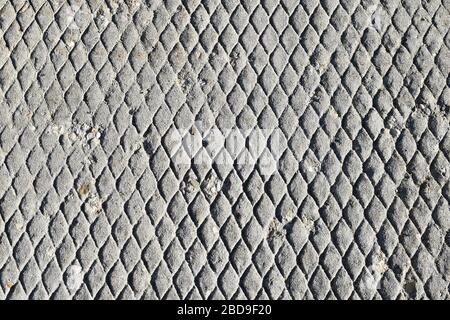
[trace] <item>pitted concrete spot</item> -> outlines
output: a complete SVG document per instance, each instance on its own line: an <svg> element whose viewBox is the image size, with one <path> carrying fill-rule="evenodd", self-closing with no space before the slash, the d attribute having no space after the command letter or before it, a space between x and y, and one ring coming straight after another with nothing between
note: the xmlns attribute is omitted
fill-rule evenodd
<svg viewBox="0 0 450 320"><path fill-rule="evenodd" d="M90 194L87 199L85 205L86 213L91 216L98 214L102 209L103 200L99 197L95 195L91 194Z"/></svg>
<svg viewBox="0 0 450 320"><path fill-rule="evenodd" d="M270 223L268 226L267 233L267 239L270 240L278 240L284 237L286 233L286 230L285 230L283 225L278 219L274 218Z"/></svg>
<svg viewBox="0 0 450 320"><path fill-rule="evenodd" d="M202 185L202 189L205 194L208 198L212 198L216 196L221 190L222 186L222 183L218 177L214 172L211 172Z"/></svg>
<svg viewBox="0 0 450 320"><path fill-rule="evenodd" d="M196 177L193 173L189 173L188 175L182 183L181 185L181 189L183 193L188 194L197 193L200 189L200 184Z"/></svg>

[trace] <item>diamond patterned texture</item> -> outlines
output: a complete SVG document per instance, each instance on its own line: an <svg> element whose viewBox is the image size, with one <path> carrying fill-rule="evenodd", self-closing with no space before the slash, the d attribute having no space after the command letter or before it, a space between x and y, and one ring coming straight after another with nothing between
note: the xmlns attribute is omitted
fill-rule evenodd
<svg viewBox="0 0 450 320"><path fill-rule="evenodd" d="M0 0L0 299L450 299L450 208L450 89L450 0L113 0ZM183 128L195 135L199 126L218 128L224 134L232 128L281 130L283 143L276 173L267 176L257 165L176 164L170 151L170 134Z"/></svg>

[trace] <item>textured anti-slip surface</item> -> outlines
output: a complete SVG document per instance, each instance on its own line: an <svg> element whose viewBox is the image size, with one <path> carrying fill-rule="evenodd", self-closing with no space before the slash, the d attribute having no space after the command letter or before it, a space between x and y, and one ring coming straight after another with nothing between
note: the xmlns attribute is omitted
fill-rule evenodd
<svg viewBox="0 0 450 320"><path fill-rule="evenodd" d="M0 0L0 299L449 299L450 267L450 135L449 130L450 0L89 0ZM243 141L240 145L213 143L220 138Z"/></svg>

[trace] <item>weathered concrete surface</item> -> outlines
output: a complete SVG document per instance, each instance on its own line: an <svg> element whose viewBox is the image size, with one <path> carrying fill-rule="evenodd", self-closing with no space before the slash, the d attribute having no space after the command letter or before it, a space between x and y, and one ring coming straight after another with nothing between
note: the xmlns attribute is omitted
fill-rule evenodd
<svg viewBox="0 0 450 320"><path fill-rule="evenodd" d="M450 138L449 127L450 1L446 0L340 0L203 0L75 0L0 0L0 299L139 299L201 299L232 298L255 299L449 299L450 273ZM259 162L239 162L241 154L228 148L217 149L203 134L212 128L223 135L240 132L244 138L259 130L272 141L265 151L279 160L274 173ZM200 145L187 142L180 146L189 156L177 158L173 151L177 135L199 137ZM227 161L216 158L219 153L227 156ZM243 149L256 146L252 139Z"/></svg>

